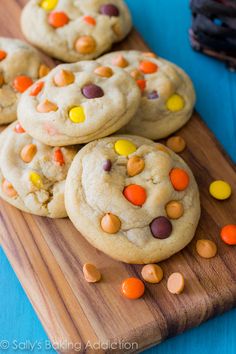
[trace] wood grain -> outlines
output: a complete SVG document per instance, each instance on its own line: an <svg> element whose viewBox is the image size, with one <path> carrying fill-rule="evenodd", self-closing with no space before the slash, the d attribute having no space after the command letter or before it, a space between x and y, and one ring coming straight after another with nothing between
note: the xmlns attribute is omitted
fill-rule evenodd
<svg viewBox="0 0 236 354"><path fill-rule="evenodd" d="M157 285L147 285L144 298L132 302L123 298L120 293L120 285L123 279L129 276L140 276L141 267L126 265L111 259L89 245L68 220L52 220L23 213L4 202L0 201L0 235L3 248L52 342L61 345L59 352L76 353L76 349L81 348L80 352L119 353L128 353L140 351L167 338L199 324L211 317L230 309L236 305L236 269L234 248L224 245L219 239L219 229L222 225L233 222L236 214L235 194L226 202L217 202L210 197L208 191L209 183L214 179L227 179L235 190L236 186L236 169L197 114L196 112L192 119L179 133L187 140L187 148L183 156L192 168L200 187L202 207L202 217L195 238L187 248L167 261L161 263L165 276L163 281ZM19 31L19 14L25 0L12 1L4 2L4 13L0 11L0 35L22 37ZM219 249L218 256L211 260L205 260L198 257L195 251L195 243L197 238L210 238L216 242ZM179 296L170 295L166 287L166 280L172 271L181 271L186 279L186 288L183 294ZM82 267L85 262L94 262L103 273L103 281L92 285L85 282L82 273ZM86 344L101 342L106 345L109 341L114 342L120 341L134 343L130 349L125 347L99 350L86 348ZM126 41L117 47L127 49L131 48L148 50L139 35L134 30Z"/></svg>

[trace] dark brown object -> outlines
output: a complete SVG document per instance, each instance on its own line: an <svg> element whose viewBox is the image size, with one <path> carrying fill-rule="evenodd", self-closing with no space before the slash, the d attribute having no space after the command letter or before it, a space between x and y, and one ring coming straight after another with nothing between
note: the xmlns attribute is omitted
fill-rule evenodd
<svg viewBox="0 0 236 354"><path fill-rule="evenodd" d="M94 84L90 84L85 86L82 88L82 93L86 98L91 99L99 98L104 96L104 92L101 87L98 86Z"/></svg>
<svg viewBox="0 0 236 354"><path fill-rule="evenodd" d="M107 172L109 172L110 171L112 167L112 163L110 159L106 160L103 164L103 170Z"/></svg>
<svg viewBox="0 0 236 354"><path fill-rule="evenodd" d="M236 67L236 4L235 0L192 0L190 5L192 12L192 27L190 31L190 39L192 46L195 50L203 52L205 54L209 55L226 62L230 68L235 69Z"/></svg>
<svg viewBox="0 0 236 354"><path fill-rule="evenodd" d="M153 237L160 239L164 239L169 237L171 235L172 229L172 225L168 218L164 217L165 216L161 216L156 218L150 223L150 229L152 233Z"/></svg>
<svg viewBox="0 0 236 354"><path fill-rule="evenodd" d="M105 4L101 6L100 11L101 14L106 15L110 17L118 17L119 15L119 10L115 5L111 4Z"/></svg>
<svg viewBox="0 0 236 354"><path fill-rule="evenodd" d="M142 266L129 266L111 259L91 246L75 229L69 219L57 220L34 216L19 211L5 202L0 201L0 232L1 244L8 258L51 340L55 343L66 341L81 344L83 353L86 341L99 342L122 340L126 342L137 342L140 351L199 324L211 317L222 313L236 305L236 275L235 248L224 244L219 237L220 226L228 224L236 214L236 195L223 202L213 201L208 192L209 183L216 179L226 179L236 189L236 169L205 125L195 112L193 119L178 133L187 141L188 147L182 155L192 168L200 187L202 206L202 215L195 239L185 250L161 264L166 278L156 285L145 283L146 291L143 299L131 302L120 295L121 284L124 279L141 274ZM26 0L15 1L4 1L4 11L0 11L1 35L19 37L19 26L20 10ZM219 254L212 260L201 259L196 253L195 246L197 239L203 238L207 234L208 238L214 240L218 246ZM166 280L173 271L182 273L186 281L185 291L179 296L175 296L169 293L166 286ZM85 262L93 262L102 272L104 280L95 284L88 284L84 279L82 267ZM118 48L148 50L138 34L134 32ZM125 349L116 349L114 353L126 353ZM138 351L134 343L133 352ZM71 350L66 353L79 353Z"/></svg>

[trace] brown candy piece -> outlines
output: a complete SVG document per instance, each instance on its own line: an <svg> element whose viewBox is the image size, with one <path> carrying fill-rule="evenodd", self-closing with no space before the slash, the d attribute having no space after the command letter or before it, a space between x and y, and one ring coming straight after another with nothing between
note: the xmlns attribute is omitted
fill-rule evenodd
<svg viewBox="0 0 236 354"><path fill-rule="evenodd" d="M4 83L4 79L3 74L4 73L0 72L0 89L2 87Z"/></svg>
<svg viewBox="0 0 236 354"><path fill-rule="evenodd" d="M111 213L106 213L101 220L101 227L103 231L110 234L114 234L118 232L120 230L121 226L121 222L119 218L115 215Z"/></svg>
<svg viewBox="0 0 236 354"><path fill-rule="evenodd" d="M127 67L129 64L127 60L121 55L118 55L115 59L114 57L113 64L113 65L123 68Z"/></svg>
<svg viewBox="0 0 236 354"><path fill-rule="evenodd" d="M140 80L144 79L144 75L138 70L136 70L138 69L134 70L130 73L131 77L132 77L136 80Z"/></svg>
<svg viewBox="0 0 236 354"><path fill-rule="evenodd" d="M31 162L35 155L37 151L37 146L34 144L28 144L24 146L24 147L21 151L20 155L22 160L26 163L27 163Z"/></svg>
<svg viewBox="0 0 236 354"><path fill-rule="evenodd" d="M150 283L154 283L152 284L159 283L163 278L163 271L161 267L159 265L155 264L146 264L142 269L141 274L144 280Z"/></svg>
<svg viewBox="0 0 236 354"><path fill-rule="evenodd" d="M17 197L17 191L16 191L11 183L5 179L4 180L2 184L2 189L5 194L11 198L15 197L16 195Z"/></svg>
<svg viewBox="0 0 236 354"><path fill-rule="evenodd" d="M101 277L101 273L99 271L96 267L96 266L92 264L86 263L83 267L83 273L86 281L90 283L94 283L100 281Z"/></svg>
<svg viewBox="0 0 236 354"><path fill-rule="evenodd" d="M44 102L39 103L37 107L36 108L37 111L41 113L47 113L53 111L57 111L58 109L57 105L50 101L46 99L46 100L42 101Z"/></svg>
<svg viewBox="0 0 236 354"><path fill-rule="evenodd" d="M196 250L199 256L200 256L207 259L212 258L217 254L217 247L215 243L213 241L205 239L201 239L197 241L196 246Z"/></svg>
<svg viewBox="0 0 236 354"><path fill-rule="evenodd" d="M72 72L62 69L54 76L54 81L55 85L61 87L69 85L73 83L75 79L74 74Z"/></svg>
<svg viewBox="0 0 236 354"><path fill-rule="evenodd" d="M184 208L182 203L177 201L170 201L166 206L166 210L167 216L171 219L177 219L181 217L184 213Z"/></svg>
<svg viewBox="0 0 236 354"><path fill-rule="evenodd" d="M39 78L41 78L45 76L50 72L50 68L44 64L41 64L39 68L39 70L38 74Z"/></svg>
<svg viewBox="0 0 236 354"><path fill-rule="evenodd" d="M104 92L102 88L100 86L93 84L88 84L83 87L81 91L82 91L83 96L89 99L99 98L104 96Z"/></svg>
<svg viewBox="0 0 236 354"><path fill-rule="evenodd" d="M113 74L113 72L111 68L103 66L99 66L101 67L97 67L94 72L95 74L99 76L108 78L112 76Z"/></svg>
<svg viewBox="0 0 236 354"><path fill-rule="evenodd" d="M110 171L112 167L112 161L109 159L107 159L103 164L103 170L107 172L111 172Z"/></svg>
<svg viewBox="0 0 236 354"><path fill-rule="evenodd" d="M81 36L81 37L77 39L75 43L75 47L76 51L82 54L89 54L95 51L96 47L96 43L93 37L89 36Z"/></svg>
<svg viewBox="0 0 236 354"><path fill-rule="evenodd" d="M110 17L118 17L120 12L119 11L118 7L113 4L107 3L109 4L104 4L100 7L100 11L99 12L104 15L106 15Z"/></svg>
<svg viewBox="0 0 236 354"><path fill-rule="evenodd" d="M177 153L179 153L183 151L186 147L186 143L184 139L180 136L172 136L174 137L170 137L167 141L167 147L171 149L173 151Z"/></svg>
<svg viewBox="0 0 236 354"><path fill-rule="evenodd" d="M127 171L128 175L132 177L136 175L137 175L142 172L145 166L145 162L144 161L141 157L137 156L134 156L130 158L127 163Z"/></svg>
<svg viewBox="0 0 236 354"><path fill-rule="evenodd" d="M171 235L172 231L172 225L170 221L165 217L163 216L161 216L154 219L153 220L150 224L150 229L153 236L154 237L159 239L163 239L167 238Z"/></svg>
<svg viewBox="0 0 236 354"><path fill-rule="evenodd" d="M182 274L178 272L175 272L170 275L167 282L167 287L170 293L171 292L173 294L179 294L183 292L185 284L184 278Z"/></svg>

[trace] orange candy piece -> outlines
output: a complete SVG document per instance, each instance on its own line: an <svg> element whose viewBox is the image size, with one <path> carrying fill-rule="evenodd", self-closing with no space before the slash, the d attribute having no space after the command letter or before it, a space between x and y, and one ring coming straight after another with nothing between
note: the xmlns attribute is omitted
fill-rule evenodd
<svg viewBox="0 0 236 354"><path fill-rule="evenodd" d="M189 176L185 170L178 168L173 168L170 173L170 179L173 186L175 190L179 191L183 191L184 190L188 187L189 183Z"/></svg>
<svg viewBox="0 0 236 354"><path fill-rule="evenodd" d="M95 39L91 36L87 35L85 35L78 38L75 43L75 49L78 53L83 54L90 54L95 51L96 47L96 43Z"/></svg>
<svg viewBox="0 0 236 354"><path fill-rule="evenodd" d="M145 202L147 197L146 192L144 188L138 185L134 184L128 186L124 189L123 193L126 199L133 204L137 206L142 206Z"/></svg>
<svg viewBox="0 0 236 354"><path fill-rule="evenodd" d="M144 283L139 279L134 277L132 277L124 280L122 284L122 292L125 297L129 299L137 299L143 296L145 289Z"/></svg>
<svg viewBox="0 0 236 354"><path fill-rule="evenodd" d="M154 63L150 61L143 61L140 63L139 70L145 74L151 74L157 72L158 68L158 66Z"/></svg>
<svg viewBox="0 0 236 354"><path fill-rule="evenodd" d="M50 25L56 28L62 27L66 25L69 21L69 17L64 12L60 12L54 11L55 12L51 12L48 17L48 21Z"/></svg>
<svg viewBox="0 0 236 354"><path fill-rule="evenodd" d="M180 294L183 292L185 284L185 282L184 278L182 274L178 272L175 272L170 275L167 281L167 287L170 293L175 294Z"/></svg>
<svg viewBox="0 0 236 354"><path fill-rule="evenodd" d="M46 99L47 100L45 100L37 105L36 110L41 113L47 113L52 111L56 111L58 110L58 106L52 102Z"/></svg>
<svg viewBox="0 0 236 354"><path fill-rule="evenodd" d="M85 22L90 25L95 26L96 25L96 21L93 17L89 16L84 16L83 18L84 22Z"/></svg>
<svg viewBox="0 0 236 354"><path fill-rule="evenodd" d="M19 76L14 79L13 84L14 89L20 93L22 93L28 89L33 83L33 81L30 77L21 75L23 76Z"/></svg>
<svg viewBox="0 0 236 354"><path fill-rule="evenodd" d="M19 134L24 133L25 133L25 131L21 125L20 123L17 123L15 127L14 126L14 131Z"/></svg>
<svg viewBox="0 0 236 354"><path fill-rule="evenodd" d="M127 67L129 64L127 60L125 59L123 55L118 55L117 58L116 56L112 62L113 65L123 68Z"/></svg>
<svg viewBox="0 0 236 354"><path fill-rule="evenodd" d="M44 82L42 81L38 82L37 82L32 89L30 93L30 96L36 96L40 93L44 86Z"/></svg>
<svg viewBox="0 0 236 354"><path fill-rule="evenodd" d="M53 158L54 162L61 166L65 164L64 157L62 152L60 148L59 148L55 150L54 151Z"/></svg>
<svg viewBox="0 0 236 354"><path fill-rule="evenodd" d="M6 58L7 54L5 51L1 50L0 51L0 61Z"/></svg>
<svg viewBox="0 0 236 354"><path fill-rule="evenodd" d="M136 81L136 82L142 92L145 90L146 86L146 81L141 79L137 80Z"/></svg>
<svg viewBox="0 0 236 354"><path fill-rule="evenodd" d="M221 237L224 242L229 245L236 245L236 225L234 224L230 224L225 226L221 229Z"/></svg>
<svg viewBox="0 0 236 354"><path fill-rule="evenodd" d="M5 194L9 197L12 198L17 196L17 191L16 191L11 183L5 179L4 180L2 184L2 189Z"/></svg>

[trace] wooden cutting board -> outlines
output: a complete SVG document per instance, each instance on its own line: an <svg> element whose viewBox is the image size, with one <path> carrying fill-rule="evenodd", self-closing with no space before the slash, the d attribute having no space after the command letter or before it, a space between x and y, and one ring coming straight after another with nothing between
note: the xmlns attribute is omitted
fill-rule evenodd
<svg viewBox="0 0 236 354"><path fill-rule="evenodd" d="M215 179L226 179L236 191L236 169L196 112L192 119L179 133L187 140L187 150L182 154L193 170L200 188L202 207L202 214L196 237L186 249L168 260L161 263L165 276L163 281L157 285L146 285L145 295L141 300L131 301L123 298L120 292L121 281L128 276L140 276L141 266L130 266L113 260L91 247L75 229L69 220L52 220L23 213L4 202L0 202L0 230L2 246L7 256L52 342L57 346L61 346L59 352L75 353L80 347L82 352L121 353L141 351L191 327L196 326L209 318L232 308L236 303L236 275L235 248L227 246L219 239L219 230L222 225L235 222L236 208L236 198L235 194L228 201L219 202L210 197L208 191L209 183ZM19 25L20 10L26 0L11 1L4 2L4 11L0 11L0 35L21 37ZM219 250L218 256L211 260L203 260L195 253L195 243L198 238L209 238L217 243ZM166 280L173 271L183 272L186 280L186 288L183 294L176 296L169 293L166 287ZM85 262L94 262L103 273L103 281L93 285L86 283L83 278L82 267ZM120 47L127 49L148 49L138 34L134 31ZM109 349L91 349L92 344L100 343L104 345L111 343Z"/></svg>

